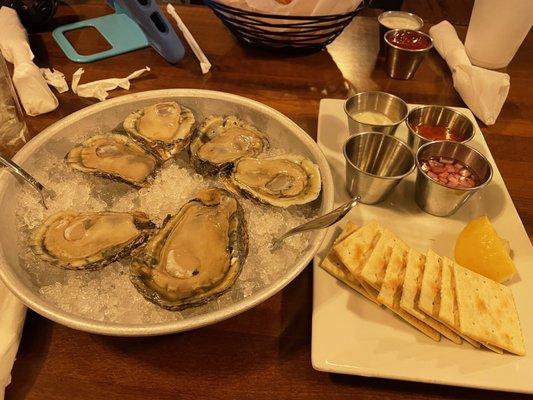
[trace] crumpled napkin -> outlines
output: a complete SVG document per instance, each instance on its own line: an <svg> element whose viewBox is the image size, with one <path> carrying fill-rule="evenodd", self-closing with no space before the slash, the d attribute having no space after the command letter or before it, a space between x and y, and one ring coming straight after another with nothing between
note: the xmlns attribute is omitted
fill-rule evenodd
<svg viewBox="0 0 533 400"><path fill-rule="evenodd" d="M81 76L84 72L83 68L80 68L73 74L71 86L73 92L81 97L93 97L103 101L108 97L108 92L118 87L127 90L130 88L130 80L139 77L145 72L150 71L150 69L147 65L145 68L135 71L126 77L124 78L114 78L99 80L83 84L79 84Z"/></svg>
<svg viewBox="0 0 533 400"><path fill-rule="evenodd" d="M11 382L11 371L17 352L21 336L25 316L26 308L6 287L0 280L0 400L4 398L5 387Z"/></svg>
<svg viewBox="0 0 533 400"><path fill-rule="evenodd" d="M446 20L430 28L429 33L433 40L434 46L447 63L452 72L454 87L472 112L487 125L493 125L496 120L507 97L510 86L510 78L508 74L477 67L472 65L465 51L463 43L459 39L453 26Z"/></svg>
<svg viewBox="0 0 533 400"><path fill-rule="evenodd" d="M363 0L339 0L335 1L327 0L294 0L287 4L274 0L222 0L221 2L227 5L241 9L271 14L282 15L307 15L311 16L322 15L328 15L349 12L355 10Z"/></svg>
<svg viewBox="0 0 533 400"><path fill-rule="evenodd" d="M39 68L44 78L48 85L53 86L60 94L69 90L68 84L66 81L65 76L61 71L54 69L52 70L48 68Z"/></svg>
<svg viewBox="0 0 533 400"><path fill-rule="evenodd" d="M14 65L13 82L18 94L20 101L28 115L34 116L49 112L58 107L58 101L56 96L52 93L38 68L32 61L34 56L28 43L26 32L19 19L15 10L5 6L0 7L0 49L5 59Z"/></svg>

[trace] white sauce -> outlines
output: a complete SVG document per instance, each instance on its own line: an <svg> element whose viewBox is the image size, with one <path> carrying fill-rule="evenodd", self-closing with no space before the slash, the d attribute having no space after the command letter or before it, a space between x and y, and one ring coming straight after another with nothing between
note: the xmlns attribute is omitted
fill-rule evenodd
<svg viewBox="0 0 533 400"><path fill-rule="evenodd" d="M360 112L354 115L353 114L353 118L359 122L371 125L392 125L393 121L384 114L379 112L373 111L363 111L365 112Z"/></svg>
<svg viewBox="0 0 533 400"><path fill-rule="evenodd" d="M407 29L416 30L420 28L419 23L415 20L408 16L389 16L381 18L381 24L390 29Z"/></svg>

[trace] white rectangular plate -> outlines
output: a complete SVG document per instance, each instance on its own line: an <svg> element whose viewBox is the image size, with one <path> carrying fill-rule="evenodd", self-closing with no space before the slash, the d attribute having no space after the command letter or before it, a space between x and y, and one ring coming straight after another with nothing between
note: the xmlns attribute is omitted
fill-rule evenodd
<svg viewBox="0 0 533 400"><path fill-rule="evenodd" d="M487 214L499 235L509 241L519 274L510 282L519 314L528 355L524 357L507 354L499 355L489 351L475 349L468 344L456 345L445 339L438 343L431 340L389 312L376 306L322 270L319 266L326 250L330 247L334 233L339 227L330 229L320 251L314 260L314 283L312 337L312 364L315 369L330 372L518 392L533 393L533 313L531 309L533 302L533 255L532 246L476 121L469 109L457 108L473 121L476 127L476 136L469 144L481 151L492 164L494 171L493 180L485 189L475 194L463 208L451 217L443 218L432 216L421 211L414 201L415 172L401 182L385 202L372 206L359 204L340 224L350 219L361 225L374 219L390 229L412 247L422 250L432 248L439 254L453 258L453 250L456 237L469 220ZM317 141L330 163L336 188L335 203L339 204L349 199L345 186L345 165L341 146L349 134L342 100L323 99L320 104ZM395 134L401 139L407 139L407 128L403 123Z"/></svg>

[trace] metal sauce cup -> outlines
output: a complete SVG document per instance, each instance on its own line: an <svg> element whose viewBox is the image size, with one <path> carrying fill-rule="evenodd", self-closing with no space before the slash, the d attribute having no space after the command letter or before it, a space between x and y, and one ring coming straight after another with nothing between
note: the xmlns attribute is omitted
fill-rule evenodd
<svg viewBox="0 0 533 400"><path fill-rule="evenodd" d="M492 178L492 167L486 158L476 150L464 144L450 141L434 141L422 145L418 150L416 156L417 177L415 187L415 201L423 211L436 216L448 216L454 213L478 190L488 185ZM471 168L480 180L479 184L472 188L453 188L432 179L421 169L422 160L439 156L452 158Z"/></svg>
<svg viewBox="0 0 533 400"><path fill-rule="evenodd" d="M428 47L421 49L407 49L393 44L388 40L388 36L392 33L404 31L411 31L407 29L394 29L385 33L384 38L387 49L387 72L390 77L396 79L411 79L414 75L422 61L426 57L433 45L433 41L430 36L420 31L412 31L428 38L430 43Z"/></svg>
<svg viewBox="0 0 533 400"><path fill-rule="evenodd" d="M350 134L372 131L393 135L399 125L407 118L408 112L407 104L401 98L385 92L374 91L370 92L360 92L345 100L344 109L347 117L349 130ZM364 122L358 121L356 115L361 112L365 111L381 113L389 118L394 123L385 125L369 124Z"/></svg>
<svg viewBox="0 0 533 400"><path fill-rule="evenodd" d="M415 128L421 124L425 124L433 126L447 127L462 139L458 142L465 143L471 140L475 134L475 128L471 120L461 113L450 108L441 106L420 106L411 110L407 118L406 123L408 130L408 144L415 150L424 144L433 141L418 134Z"/></svg>
<svg viewBox="0 0 533 400"><path fill-rule="evenodd" d="M346 187L352 197L359 195L362 203L373 204L383 201L399 182L413 171L415 167L414 154L407 145L395 137L378 132L365 132L349 137L344 144L343 149L346 162Z"/></svg>
<svg viewBox="0 0 533 400"><path fill-rule="evenodd" d="M408 12L400 11L387 11L380 14L377 19L379 24L380 50L384 50L386 47L384 40L384 36L386 32L392 29L405 29L420 30L423 26L424 22L420 17L414 14ZM398 20L402 21L400 20L404 19L407 21L411 21L412 26L400 26ZM395 23L391 25L392 18L396 19Z"/></svg>

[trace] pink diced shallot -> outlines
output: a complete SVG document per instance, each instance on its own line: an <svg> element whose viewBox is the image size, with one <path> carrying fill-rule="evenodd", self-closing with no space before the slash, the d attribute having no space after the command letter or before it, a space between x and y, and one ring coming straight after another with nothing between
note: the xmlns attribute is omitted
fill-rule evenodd
<svg viewBox="0 0 533 400"><path fill-rule="evenodd" d="M447 164L452 164L456 161L453 159L444 157L440 157L439 161L442 163Z"/></svg>
<svg viewBox="0 0 533 400"><path fill-rule="evenodd" d="M461 176L468 177L469 177L473 174L466 168L464 168L459 172Z"/></svg>
<svg viewBox="0 0 533 400"><path fill-rule="evenodd" d="M450 164L446 164L445 167L446 171L449 172L457 172L454 166L455 165Z"/></svg>
<svg viewBox="0 0 533 400"><path fill-rule="evenodd" d="M458 161L454 159L446 157L430 157L430 158L421 162L421 170L425 173L432 179L449 187L456 188L474 188L478 183L478 178L469 168Z"/></svg>

